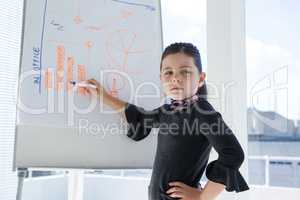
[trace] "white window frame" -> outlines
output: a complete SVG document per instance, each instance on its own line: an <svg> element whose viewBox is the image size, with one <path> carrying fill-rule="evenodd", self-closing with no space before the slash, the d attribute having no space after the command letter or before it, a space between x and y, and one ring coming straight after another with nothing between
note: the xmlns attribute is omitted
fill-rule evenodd
<svg viewBox="0 0 300 200"><path fill-rule="evenodd" d="M240 169L240 171L249 185L248 176L248 161L247 157L248 153L247 118L247 82L246 65L245 34L245 0L207 0L207 80L209 92L209 100L221 113L225 121L231 128L241 144L245 154L245 159ZM236 194L230 193L222 194L220 199L233 199L233 195L239 195L237 199L248 199L249 191ZM216 159L216 154L214 153L212 157L212 160Z"/></svg>

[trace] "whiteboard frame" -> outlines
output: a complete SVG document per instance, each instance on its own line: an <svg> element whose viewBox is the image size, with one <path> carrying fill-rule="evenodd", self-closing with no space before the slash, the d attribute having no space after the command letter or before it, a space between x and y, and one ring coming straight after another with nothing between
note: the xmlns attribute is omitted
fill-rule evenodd
<svg viewBox="0 0 300 200"><path fill-rule="evenodd" d="M20 85L21 69L23 57L24 36L25 28L25 18L26 14L27 0L23 0L23 9L22 7L23 13L22 19L21 38L20 50L19 59L20 57L19 64L19 69L17 85L16 99L16 103L15 122L15 135L14 144L13 163L13 171L16 171L17 168L16 163L16 153L17 147L16 145L18 137L17 130L18 112L18 101L20 94Z"/></svg>
<svg viewBox="0 0 300 200"><path fill-rule="evenodd" d="M18 132L18 100L20 97L20 81L22 64L23 56L24 39L25 25L26 16L27 0L23 0L23 13L22 20L21 39L20 50L19 71L17 85L16 103L15 132L14 151L13 155L13 159L12 170L15 171L20 168L42 169L57 169L55 170L62 169L137 169L135 168L119 168L121 167L115 168L91 168L71 167L73 168L67 167L58 167L38 166L23 166L19 167L17 164L17 152ZM164 41L162 17L162 11L161 0L158 0L158 7L160 23L161 45L161 49L163 53L164 47ZM146 166L143 168L139 168L142 169L149 169L153 167L151 166ZM147 137L151 136L151 134L148 136ZM156 151L156 147L155 145L155 149Z"/></svg>

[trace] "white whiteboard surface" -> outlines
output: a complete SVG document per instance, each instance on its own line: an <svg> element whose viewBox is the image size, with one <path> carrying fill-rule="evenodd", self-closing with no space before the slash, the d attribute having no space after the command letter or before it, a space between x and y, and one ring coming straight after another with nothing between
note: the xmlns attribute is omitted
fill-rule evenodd
<svg viewBox="0 0 300 200"><path fill-rule="evenodd" d="M156 132L154 128L150 135L142 141L136 142L127 137L123 119L112 109L106 105L94 105L92 101L79 90L68 84L70 80L79 81L94 78L101 82L107 91L119 98L147 109L153 109L161 105L159 75L160 57L163 49L160 1L154 0L138 0L134 1L110 0L27 0L24 4L24 16L18 97L14 167L20 168L36 167L57 168L81 168L92 169L96 168L115 169L152 168L156 145Z"/></svg>

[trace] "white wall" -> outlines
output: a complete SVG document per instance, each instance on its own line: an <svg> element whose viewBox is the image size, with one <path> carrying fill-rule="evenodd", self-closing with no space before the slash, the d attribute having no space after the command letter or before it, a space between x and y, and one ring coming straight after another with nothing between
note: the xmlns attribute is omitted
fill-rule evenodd
<svg viewBox="0 0 300 200"><path fill-rule="evenodd" d="M126 200L126 199L131 200L148 200L148 188L149 180L144 178L136 178L128 177L124 178L120 177L114 177L106 176L102 177L98 176L86 176L85 180L84 191L84 200L96 200L100 199L107 200L115 200L119 199Z"/></svg>
<svg viewBox="0 0 300 200"><path fill-rule="evenodd" d="M52 177L47 177L33 178L25 179L24 183L22 196L22 200L67 200L67 196L68 180L65 176L50 176Z"/></svg>

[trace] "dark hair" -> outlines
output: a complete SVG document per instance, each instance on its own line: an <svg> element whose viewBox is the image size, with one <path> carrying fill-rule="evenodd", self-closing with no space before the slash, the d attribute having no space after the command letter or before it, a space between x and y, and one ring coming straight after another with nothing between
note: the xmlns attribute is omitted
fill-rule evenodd
<svg viewBox="0 0 300 200"><path fill-rule="evenodd" d="M164 58L168 55L178 53L183 53L186 55L193 57L194 61L194 63L196 66L200 74L202 71L202 66L200 54L199 49L198 51L197 47L190 43L179 42L175 42L166 47L163 53L162 54L160 65L160 71L162 68L162 62ZM201 97L206 99L207 97L207 89L205 81L204 80L204 84L199 88L198 89L196 93L197 94Z"/></svg>

